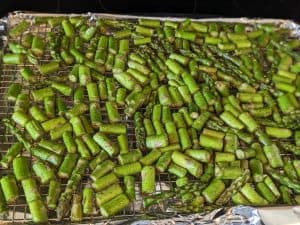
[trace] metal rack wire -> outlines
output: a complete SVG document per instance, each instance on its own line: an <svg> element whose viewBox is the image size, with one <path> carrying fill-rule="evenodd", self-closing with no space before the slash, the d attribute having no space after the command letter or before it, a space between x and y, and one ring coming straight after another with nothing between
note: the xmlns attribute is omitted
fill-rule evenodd
<svg viewBox="0 0 300 225"><path fill-rule="evenodd" d="M10 84L15 82L22 84L24 90L30 90L31 86L23 80L19 74L19 70L24 67L30 67L35 71L36 69L30 64L25 64L23 65L2 65L0 76L0 119L10 117L13 112L14 105L5 98L7 90ZM9 210L8 216L3 219L2 222L23 223L31 222L31 218L22 188L19 186L20 195L16 203L8 206ZM145 211L142 205L143 196L141 195L140 190L141 182L137 176L136 187L137 199L128 206L120 213L109 220L110 221L134 219L144 215ZM38 35L46 39L47 32L52 31L56 32L46 24L32 24L33 17L26 16L19 17L14 15L13 19L8 20L8 29L14 24L16 24L22 20L25 19L32 23L31 25L28 31L36 35ZM0 153L4 155L7 150L16 140L5 128L2 123L0 126ZM156 193L160 193L161 191L168 190L174 185L175 179L173 181L169 174L164 173L157 175ZM129 145L130 149L135 149L135 141L134 128L132 119L127 118L121 107L119 111L122 118L122 122L126 122L127 126ZM108 220L98 214L96 215L84 216L82 223L85 224L91 224L108 221ZM48 215L50 223L62 223L56 219L56 211L49 211ZM87 170L85 175L81 182L79 189L82 189L89 181L88 177L91 171ZM40 185L39 188L43 200L45 200L48 189L48 185ZM45 63L51 60L49 50L46 51L43 57L38 59L40 63ZM70 69L71 68L66 66L60 70L57 74L51 75L60 77L67 74ZM104 122L107 121L107 117L104 105L104 102L100 102ZM2 169L0 171L1 176L12 172L12 169ZM30 161L34 160L28 152L23 151L22 155L29 157ZM15 39L9 39L9 41L21 42L22 35ZM64 95L64 100L68 103L72 103L72 98L66 98ZM64 190L67 180L62 180L62 190ZM164 213L156 210L155 212L148 211L147 213ZM40 82L45 78L41 76L38 78ZM65 222L69 221L69 217L62 220ZM72 104L66 104L70 107ZM4 54L6 50L4 47Z"/></svg>
<svg viewBox="0 0 300 225"><path fill-rule="evenodd" d="M136 184L137 199L133 202L121 212L119 214L108 220L98 214L89 216L84 216L82 224L91 224L111 221L136 219L146 215L155 215L156 218L163 217L169 217L175 214L175 212L166 213L165 210L167 206L163 204L159 207L154 208L146 211L142 206L143 198L140 192L141 181L140 177L137 177ZM21 77L18 72L22 67L30 67L38 74L35 67L29 64L23 65L0 65L0 119L10 117L13 111L14 105L6 100L5 97L9 85L14 82L22 83L23 87L28 90L31 88L30 84L26 83ZM2 222L22 223L26 223L31 221L29 210L25 200L25 197L21 187L19 187L20 196L15 204L9 205L9 215ZM48 31L57 32L56 30L51 28L46 24L33 24L34 14L17 14L10 17L7 25L9 29L12 25L16 24L25 19L29 21L31 25L28 31L32 33L40 36L46 39L46 35ZM175 188L175 179L169 173L161 173L156 175L156 193ZM5 154L10 145L16 141L14 137L6 131L2 124L0 124L0 153ZM130 149L136 148L134 128L132 119L126 117L121 107L119 110L122 118L122 122L126 122L127 126L129 145ZM48 215L50 223L61 224L57 219L55 211L49 211ZM39 59L40 63L45 63L51 60L50 52L47 49L43 57ZM39 187L41 195L44 201L48 190L48 185L40 185ZM71 67L65 66L59 72L54 75L58 77L62 77L67 74ZM82 189L89 181L88 177L91 172L87 170L85 175L80 185L79 189ZM100 102L104 122L107 121L107 117L104 105L104 102ZM0 169L0 176L11 173L11 169ZM63 97L70 107L72 102L72 97ZM25 150L22 154L30 158L30 160L34 160ZM13 41L20 42L22 35L19 37L8 41ZM237 22L237 19L228 19L228 22ZM62 188L64 189L67 181L63 180ZM41 81L45 79L42 75L37 78ZM65 218L63 222L68 223L70 218ZM274 23L285 22L281 20L273 21ZM243 21L246 22L258 22L255 20ZM92 17L96 19L97 16L93 14ZM89 22L93 23L96 20L90 20ZM123 19L127 16L119 16ZM55 78L52 74L51 78ZM189 182L193 182L196 180L192 180ZM4 47L4 52L7 50ZM91 16L87 14L84 16ZM213 19L217 21L219 19Z"/></svg>

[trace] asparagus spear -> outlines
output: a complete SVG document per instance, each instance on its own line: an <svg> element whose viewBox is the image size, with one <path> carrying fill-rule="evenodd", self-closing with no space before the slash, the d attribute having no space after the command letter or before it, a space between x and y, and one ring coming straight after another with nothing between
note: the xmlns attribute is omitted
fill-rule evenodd
<svg viewBox="0 0 300 225"><path fill-rule="evenodd" d="M100 207L101 214L106 217L112 216L117 213L121 210L125 208L129 203L129 201L125 194L119 194L111 200L105 203L101 206Z"/></svg>
<svg viewBox="0 0 300 225"><path fill-rule="evenodd" d="M144 166L141 172L142 182L142 193L146 194L150 194L155 191L155 168L152 166Z"/></svg>
<svg viewBox="0 0 300 225"><path fill-rule="evenodd" d="M224 191L216 201L215 203L218 205L224 205L230 201L231 196L232 196L240 190L243 185L247 183L250 177L250 172L249 170L245 170L242 175L232 182L228 188Z"/></svg>
<svg viewBox="0 0 300 225"><path fill-rule="evenodd" d="M5 216L7 213L7 205L4 194L3 193L2 188L1 186L0 193L0 214L1 216Z"/></svg>
<svg viewBox="0 0 300 225"><path fill-rule="evenodd" d="M130 200L135 200L136 196L135 189L135 178L132 176L125 176L124 178L125 192L129 199Z"/></svg>
<svg viewBox="0 0 300 225"><path fill-rule="evenodd" d="M16 157L13 161L13 170L16 177L17 181L21 181L30 177L31 173L30 175L29 163L28 159L22 156L18 157Z"/></svg>
<svg viewBox="0 0 300 225"><path fill-rule="evenodd" d="M19 196L19 192L15 178L13 175L7 175L3 177L2 177L0 181L1 186L5 200L8 203L14 203L17 199Z"/></svg>
<svg viewBox="0 0 300 225"><path fill-rule="evenodd" d="M249 183L247 183L242 187L241 192L252 204L257 205L267 205L268 203L266 199L265 199L261 196L253 189Z"/></svg>
<svg viewBox="0 0 300 225"><path fill-rule="evenodd" d="M27 151L30 151L31 147L31 144L23 135L13 124L11 120L7 119L4 119L2 120L5 125L10 131L18 140L18 141L22 143L24 147Z"/></svg>
<svg viewBox="0 0 300 225"><path fill-rule="evenodd" d="M142 124L143 119L142 114L140 112L136 112L134 115L135 129L135 134L137 142L137 147L144 151L145 147L145 140L146 136L144 127L143 126L143 122Z"/></svg>
<svg viewBox="0 0 300 225"><path fill-rule="evenodd" d="M77 160L78 158L78 154L74 153L67 153L58 171L58 176L61 178L69 178L73 170L76 165Z"/></svg>
<svg viewBox="0 0 300 225"><path fill-rule="evenodd" d="M34 172L39 179L42 184L46 184L50 182L50 180L55 178L54 171L42 162L40 161L36 161L32 166Z"/></svg>
<svg viewBox="0 0 300 225"><path fill-rule="evenodd" d="M37 199L39 200L35 200L28 203L30 212L31 213L33 222L38 223L46 223L48 220L47 210L42 201L43 200Z"/></svg>
<svg viewBox="0 0 300 225"><path fill-rule="evenodd" d="M61 192L61 183L59 181L55 180L51 180L49 184L48 193L46 198L46 202L47 206L49 209L54 210L56 209L58 200Z"/></svg>
<svg viewBox="0 0 300 225"><path fill-rule="evenodd" d="M97 192L96 197L96 202L98 207L100 207L105 203L109 201L115 197L123 192L123 191L120 185L118 184L114 184L100 192Z"/></svg>
<svg viewBox="0 0 300 225"><path fill-rule="evenodd" d="M292 189L296 192L299 193L300 191L300 183L296 181L292 180L289 178L277 172L273 169L269 167L266 167L267 174L268 172L270 176L281 184L286 186Z"/></svg>
<svg viewBox="0 0 300 225"><path fill-rule="evenodd" d="M204 189L202 193L207 202L211 203L215 202L216 199L222 194L225 189L225 185L221 180L215 179L213 180L212 180L208 186Z"/></svg>
<svg viewBox="0 0 300 225"><path fill-rule="evenodd" d="M86 186L83 190L83 213L87 215L91 215L95 213L94 203L95 199L95 193L94 193L92 188L88 186Z"/></svg>
<svg viewBox="0 0 300 225"><path fill-rule="evenodd" d="M79 194L74 194L73 197L71 209L71 213L70 218L72 222L79 222L81 221L83 217L83 212L81 211L83 211L81 202L82 200L82 196Z"/></svg>
<svg viewBox="0 0 300 225"><path fill-rule="evenodd" d="M71 203L72 195L73 191L76 190L77 186L79 183L82 177L83 176L88 163L88 161L80 158L77 162L76 166L73 170L71 175L67 183L66 187L64 191L61 195L59 199L57 208L56 209L57 216L60 221L69 211Z"/></svg>
<svg viewBox="0 0 300 225"><path fill-rule="evenodd" d="M17 142L10 146L10 147L7 151L5 155L2 158L0 162L1 166L4 168L8 168L10 163L11 163L16 156L20 153L23 147L23 144L21 142Z"/></svg>
<svg viewBox="0 0 300 225"><path fill-rule="evenodd" d="M200 177L202 173L202 165L196 161L186 155L183 154L177 151L175 151L174 153L173 151L172 158L173 162L187 169L192 175L196 177Z"/></svg>

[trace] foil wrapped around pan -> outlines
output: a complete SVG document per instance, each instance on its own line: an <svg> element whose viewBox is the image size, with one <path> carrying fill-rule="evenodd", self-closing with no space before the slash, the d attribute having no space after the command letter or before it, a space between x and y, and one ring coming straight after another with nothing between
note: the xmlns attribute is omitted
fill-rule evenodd
<svg viewBox="0 0 300 225"><path fill-rule="evenodd" d="M231 207L227 209L223 208L216 209L209 213L205 214L193 214L185 216L178 215L178 216L166 219L154 220L141 220L130 223L132 225L192 225L190 224L197 225L262 225L261 220L257 209L247 206L234 206L236 207Z"/></svg>

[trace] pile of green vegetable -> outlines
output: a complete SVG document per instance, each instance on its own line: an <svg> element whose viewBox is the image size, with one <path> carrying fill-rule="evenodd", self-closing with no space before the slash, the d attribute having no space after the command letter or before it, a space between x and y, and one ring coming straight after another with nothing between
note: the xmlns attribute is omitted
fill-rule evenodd
<svg viewBox="0 0 300 225"><path fill-rule="evenodd" d="M0 163L3 168L13 167L13 174L1 177L0 210L3 214L7 209L7 205L17 201L22 188L34 222L48 221L47 210L56 210L58 220L70 215L71 221L81 221L84 215L95 215L99 213L105 217L114 216L135 200L137 195L142 195L145 213L149 207L168 201L168 210L191 213L226 205L230 203L248 205L296 204L300 202L300 88L300 40L292 36L290 30L271 24L243 24L207 22L195 22L187 19L180 22L143 19L133 20L123 20L101 19L90 21L83 17L36 17L32 25L52 28L45 37L30 31L30 24L24 20L9 30L10 39L3 61L5 67L19 65L18 79L10 85L7 91L7 100L14 104L14 110L10 118L4 118L3 123L17 140L2 157ZM156 192L157 177L164 174L175 181L168 191ZM44 200L38 191L40 183L49 185L48 196ZM88 173L88 183L81 191L79 183ZM31 164L23 152L30 153L33 158ZM135 137L129 137L128 132L133 126Z"/></svg>

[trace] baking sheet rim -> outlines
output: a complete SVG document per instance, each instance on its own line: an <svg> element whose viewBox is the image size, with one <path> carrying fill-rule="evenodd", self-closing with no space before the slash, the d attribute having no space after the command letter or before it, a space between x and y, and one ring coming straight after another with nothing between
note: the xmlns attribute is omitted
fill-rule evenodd
<svg viewBox="0 0 300 225"><path fill-rule="evenodd" d="M78 16L94 16L107 18L124 19L137 19L142 18L155 19L159 19L163 21L167 20L178 21L182 21L189 17L175 17L165 16L167 17L161 16L142 16L126 14L121 14L99 13L90 13L92 12L73 14L75 13L43 13L27 11L13 11L8 14L10 18L10 16L28 16L45 17L50 16L54 17L65 16L69 16L73 17ZM213 22L227 22L232 23L236 22L245 23L291 23L297 24L292 20L286 19L262 18L251 18L245 17L235 18L219 17L215 17L213 18L191 18L192 21Z"/></svg>

